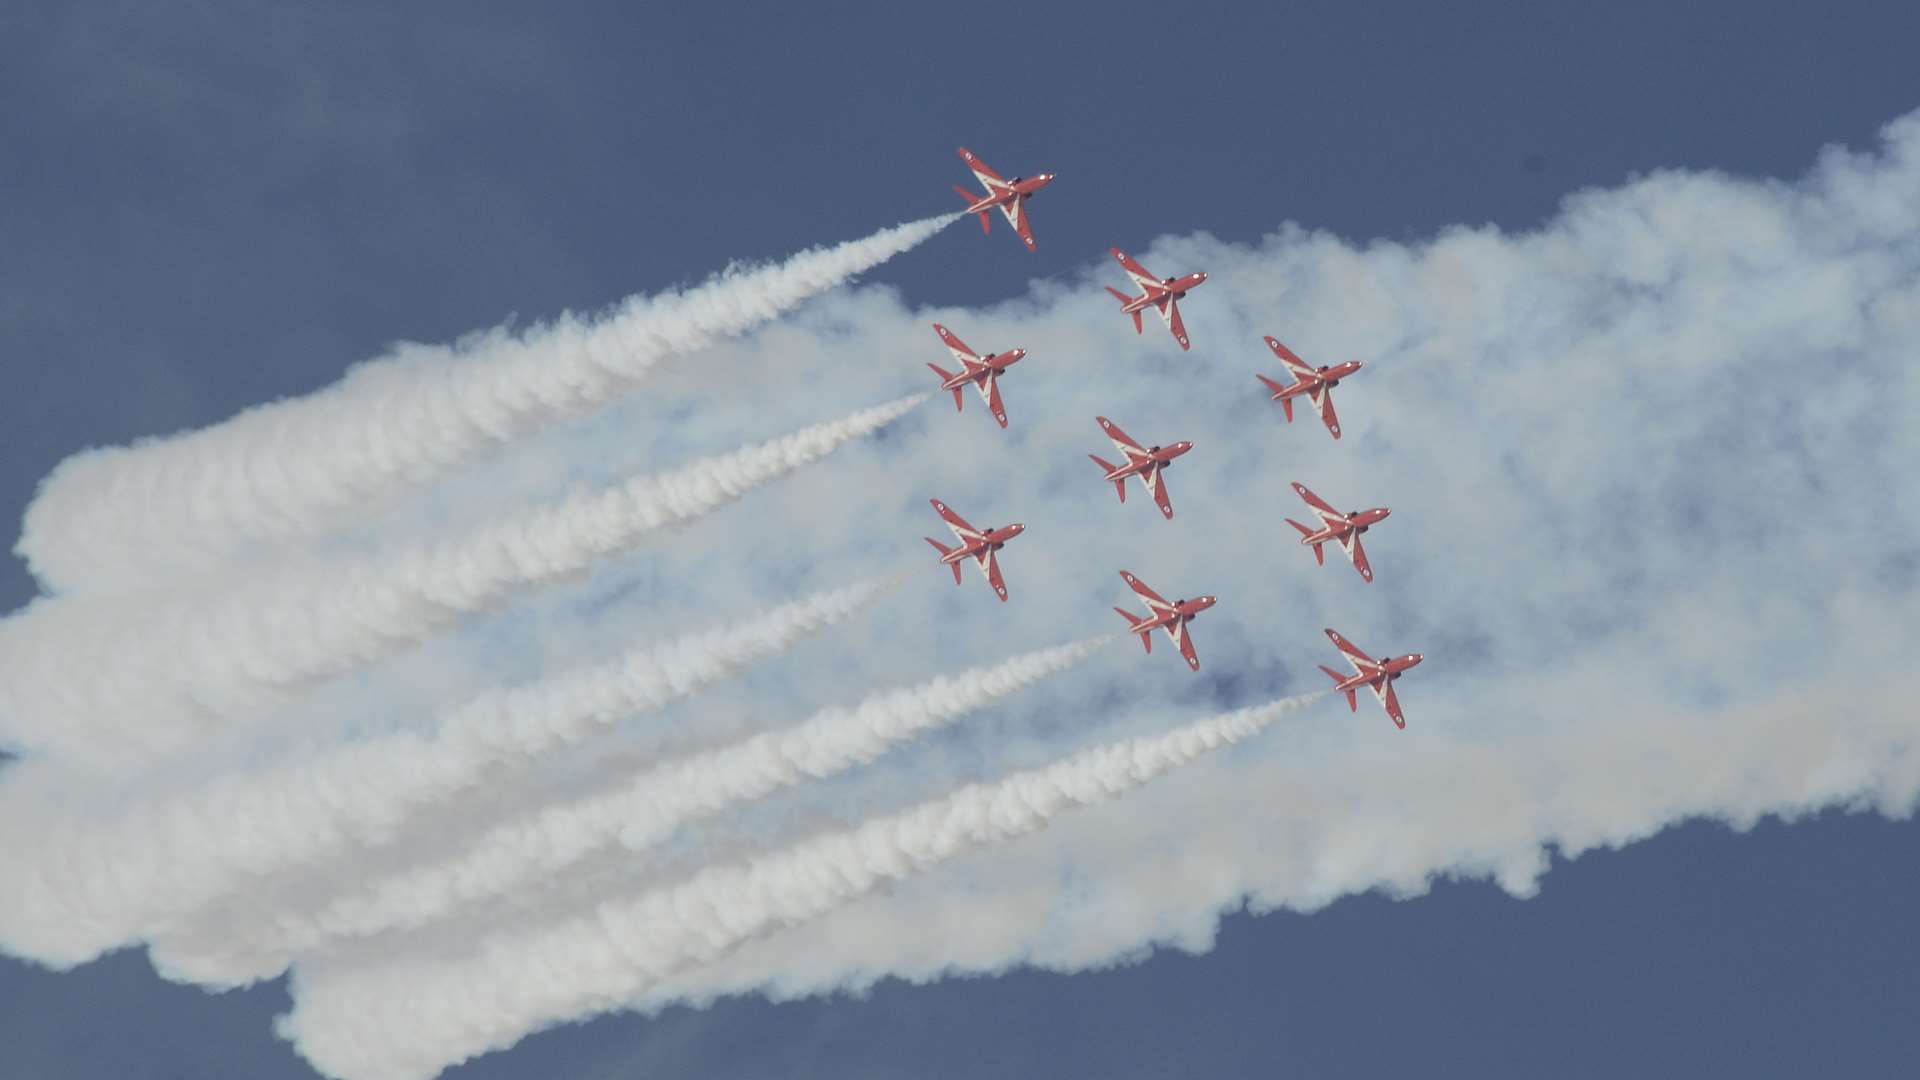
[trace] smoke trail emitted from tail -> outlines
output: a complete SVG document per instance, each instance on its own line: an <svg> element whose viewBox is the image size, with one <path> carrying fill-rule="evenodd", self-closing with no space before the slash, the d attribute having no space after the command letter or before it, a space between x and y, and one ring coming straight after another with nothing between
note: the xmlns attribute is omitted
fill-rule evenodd
<svg viewBox="0 0 1920 1080"><path fill-rule="evenodd" d="M491 609L518 592L577 574L656 529L694 519L891 422L927 398L921 393L665 473L648 475L451 540L336 569L296 566L258 585L243 585L219 597L180 596L167 601L75 598L42 602L0 628L0 744L51 749L85 760L170 749L219 729L229 717L272 706L288 691L359 667L400 647L421 641L465 616Z"/></svg>
<svg viewBox="0 0 1920 1080"><path fill-rule="evenodd" d="M850 707L831 707L790 728L762 733L740 743L662 764L614 790L548 808L532 816L499 825L458 855L412 868L332 901L309 915L283 909L251 924L225 913L200 923L187 939L171 939L154 947L156 963L168 972L201 983L231 985L276 974L298 956L335 939L420 927L467 906L535 884L618 842L633 850L652 845L682 826L783 787L829 776L872 760L892 747L1072 667L1114 638L1110 636L1046 649L901 689L879 692Z"/></svg>
<svg viewBox="0 0 1920 1080"><path fill-rule="evenodd" d="M37 829L0 832L0 862L21 869L22 887L0 895L0 942L6 949L64 966L89 961L107 949L147 938L223 897L214 938L230 943L255 886L267 875L320 861L350 849L381 843L419 809L460 796L505 769L641 713L662 708L863 610L900 579L875 579L792 602L747 620L633 650L606 662L527 685L487 693L447 711L428 733L397 733L346 744L264 769L221 777L177 799L147 805L109 824L65 819ZM0 787L0 799L32 798L18 784ZM0 817L25 816L0 802ZM217 982L247 982L243 974Z"/></svg>
<svg viewBox="0 0 1920 1080"><path fill-rule="evenodd" d="M991 783L975 784L904 811L794 845L746 863L706 868L682 883L623 902L607 902L585 917L493 938L479 954L459 960L407 956L303 963L296 976L297 1005L280 1030L322 1072L349 1080L425 1080L455 1062L511 1044L534 1030L578 1016L618 1007L679 970L714 959L750 939L830 911L887 881L903 879L966 852L1041 829L1065 809L1106 801L1208 752L1253 737L1279 718L1325 695L1315 693L1215 717L1165 733L1101 746Z"/></svg>
<svg viewBox="0 0 1920 1080"><path fill-rule="evenodd" d="M688 291L630 299L599 320L568 315L522 336L497 330L448 346L404 345L389 360L362 366L333 387L303 398L256 407L216 426L158 442L83 452L62 463L45 481L26 515L17 550L43 584L53 591L97 591L140 587L151 580L217 569L260 544L336 530L495 446L596 408L628 388L662 357L702 348L758 326L929 238L959 216L946 215L889 228L864 239L800 253L778 264L726 273Z"/></svg>

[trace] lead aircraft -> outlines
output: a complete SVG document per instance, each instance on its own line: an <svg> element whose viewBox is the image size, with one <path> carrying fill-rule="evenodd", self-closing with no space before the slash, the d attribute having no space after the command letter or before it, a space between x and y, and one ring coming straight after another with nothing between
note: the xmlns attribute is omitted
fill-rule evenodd
<svg viewBox="0 0 1920 1080"><path fill-rule="evenodd" d="M1131 297L1109 286L1106 290L1121 301L1123 311L1131 316L1137 333L1143 332L1141 312L1152 306L1167 325L1176 341L1184 351L1191 347L1177 304L1191 289L1206 281L1207 275L1200 271L1178 278L1157 279L1139 263L1116 246L1111 253L1136 285L1144 289L1141 296Z"/></svg>
<svg viewBox="0 0 1920 1080"><path fill-rule="evenodd" d="M962 582L961 560L971 558L1002 601L1007 600L1008 594L997 559L997 552L1009 541L1024 531L1024 525L1017 523L998 528L977 529L937 498L929 501L961 544L953 549L930 537L923 538L940 553L939 563L951 567L956 585Z"/></svg>
<svg viewBox="0 0 1920 1080"><path fill-rule="evenodd" d="M1392 684L1407 670L1421 663L1424 658L1422 654L1408 654L1398 657L1374 659L1330 627L1324 631L1355 669L1355 675L1346 676L1324 665L1319 668L1335 681L1335 690L1344 693L1352 711L1357 711L1356 691L1363 686L1372 690L1397 728L1404 729L1405 720Z"/></svg>
<svg viewBox="0 0 1920 1080"><path fill-rule="evenodd" d="M1390 515L1389 509L1384 507L1346 513L1337 510L1299 482L1291 485L1296 492L1314 511L1321 521L1321 528L1315 529L1292 519L1286 521L1302 534L1301 544L1312 546L1317 563L1324 565L1323 545L1329 541L1337 543L1346 554L1364 581L1371 582L1373 573L1359 538L1372 525Z"/></svg>
<svg viewBox="0 0 1920 1080"><path fill-rule="evenodd" d="M1289 424L1293 418L1293 398L1305 394L1320 413L1322 420L1334 439L1339 440L1341 433L1338 419L1329 392L1344 378L1358 371L1363 365L1358 361L1350 361L1337 365L1312 367L1271 336L1265 336L1265 342L1294 378L1292 383L1284 385L1264 375L1255 376L1272 391L1270 400L1280 401Z"/></svg>
<svg viewBox="0 0 1920 1080"><path fill-rule="evenodd" d="M965 147L960 147L957 151L986 191L984 197L957 185L953 189L968 201L967 213L977 213L984 233L991 234L991 211L998 208L1030 252L1037 249L1024 206L1032 194L1053 181L1056 174L1046 173L1030 178L1015 177L1011 180L1005 179Z"/></svg>
<svg viewBox="0 0 1920 1080"><path fill-rule="evenodd" d="M1151 653L1151 635L1154 629L1163 629L1175 643L1191 670L1197 671L1200 667L1190 634L1185 626L1201 612L1215 605L1216 597L1204 596L1191 600L1167 601L1129 572L1122 569L1119 573L1136 595L1148 605L1149 613L1145 616L1136 616L1122 608L1114 607L1115 611L1128 621L1129 631L1139 637L1146 652Z"/></svg>
<svg viewBox="0 0 1920 1080"><path fill-rule="evenodd" d="M1174 516L1163 474L1175 458L1187 453L1194 445L1187 440L1164 446L1143 447L1105 417L1096 417L1098 424L1125 459L1125 464L1116 466L1095 455L1087 455L1106 472L1103 479L1114 483L1121 503L1126 501L1126 478L1137 476L1152 495L1165 518L1170 520Z"/></svg>
<svg viewBox="0 0 1920 1080"><path fill-rule="evenodd" d="M942 378L941 387L953 393L957 411L963 411L963 390L966 385L973 384L1000 426L1005 429L1008 423L997 380L1012 365L1024 357L1024 349L1013 349L1006 352L980 356L942 325L935 322L933 327L950 353L963 369L957 373L949 372L932 363L926 365Z"/></svg>

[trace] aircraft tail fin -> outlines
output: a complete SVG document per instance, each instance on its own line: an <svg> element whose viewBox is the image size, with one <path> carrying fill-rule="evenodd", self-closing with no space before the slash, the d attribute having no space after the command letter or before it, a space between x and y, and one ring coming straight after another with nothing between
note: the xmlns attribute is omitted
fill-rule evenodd
<svg viewBox="0 0 1920 1080"><path fill-rule="evenodd" d="M1088 454L1089 458L1097 464L1105 473L1112 473L1116 467L1096 455ZM1125 477L1113 481L1121 503L1125 502L1126 496Z"/></svg>
<svg viewBox="0 0 1920 1080"><path fill-rule="evenodd" d="M1289 423L1293 418L1292 397L1283 397L1277 396L1284 392L1286 387L1274 380L1262 374L1255 374L1257 378L1267 387L1281 404L1286 419Z"/></svg>
<svg viewBox="0 0 1920 1080"><path fill-rule="evenodd" d="M1132 302L1132 298L1108 285L1105 289L1122 303L1123 307ZM1137 333L1143 332L1142 315L1137 310L1130 313Z"/></svg>
<svg viewBox="0 0 1920 1080"><path fill-rule="evenodd" d="M1313 534L1314 530L1298 521L1291 519L1286 519L1287 523L1293 527L1304 536L1309 536ZM1324 565L1324 555L1323 544L1317 543L1312 545L1317 564Z"/></svg>
<svg viewBox="0 0 1920 1080"><path fill-rule="evenodd" d="M1345 681L1345 677L1338 672L1324 665L1319 665L1320 669L1338 684ZM1346 689L1344 693L1350 707L1350 712L1357 712L1357 704L1356 693L1354 689Z"/></svg>
<svg viewBox="0 0 1920 1080"><path fill-rule="evenodd" d="M963 198L970 207L980 200L981 196L958 185L954 185L953 190ZM991 227L991 218L989 212L981 211L978 215L984 234L990 235Z"/></svg>
<svg viewBox="0 0 1920 1080"><path fill-rule="evenodd" d="M1140 620L1136 616L1122 608L1114 607L1113 610L1127 621L1130 629L1137 627ZM1151 654L1151 634L1138 634L1146 652Z"/></svg>
<svg viewBox="0 0 1920 1080"><path fill-rule="evenodd" d="M938 375L943 383L951 381L956 375L946 371L935 364L927 363L928 367ZM963 404L964 400L961 388L956 387L952 391L957 411L963 411Z"/></svg>
<svg viewBox="0 0 1920 1080"><path fill-rule="evenodd" d="M922 537L938 551L943 559L954 550L948 547L932 537ZM961 567L958 561L948 564L952 570L956 585L962 584L963 579Z"/></svg>

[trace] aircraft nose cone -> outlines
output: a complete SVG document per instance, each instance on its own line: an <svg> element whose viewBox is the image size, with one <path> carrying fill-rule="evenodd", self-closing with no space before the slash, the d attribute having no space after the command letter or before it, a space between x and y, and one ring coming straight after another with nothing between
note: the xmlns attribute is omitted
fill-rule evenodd
<svg viewBox="0 0 1920 1080"><path fill-rule="evenodd" d="M1024 524L1019 523L1015 523L1008 526L1010 533L1016 535L1022 533L1024 530Z"/></svg>

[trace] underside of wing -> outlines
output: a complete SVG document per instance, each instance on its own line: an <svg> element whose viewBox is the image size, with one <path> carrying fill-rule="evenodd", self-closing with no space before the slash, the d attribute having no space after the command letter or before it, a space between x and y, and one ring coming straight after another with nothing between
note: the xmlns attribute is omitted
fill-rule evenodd
<svg viewBox="0 0 1920 1080"><path fill-rule="evenodd" d="M1285 346L1273 337L1268 336L1263 339L1282 364L1298 377L1303 375L1312 373L1314 369Z"/></svg>
<svg viewBox="0 0 1920 1080"><path fill-rule="evenodd" d="M1405 720L1393 684L1390 680L1381 680L1385 685L1384 693L1379 694L1381 701L1388 715L1398 728L1405 729Z"/></svg>
<svg viewBox="0 0 1920 1080"><path fill-rule="evenodd" d="M1184 623L1176 621L1167 625L1167 630L1177 644L1180 652L1192 671L1199 671L1199 663L1191 634Z"/></svg>
<svg viewBox="0 0 1920 1080"><path fill-rule="evenodd" d="M1330 517L1339 522L1344 522L1344 515L1303 485L1295 481L1291 485L1299 497L1324 518Z"/></svg>
<svg viewBox="0 0 1920 1080"><path fill-rule="evenodd" d="M1150 467L1142 472L1141 476L1165 518L1171 519L1173 515L1169 492L1165 480L1162 469L1158 467Z"/></svg>
<svg viewBox="0 0 1920 1080"><path fill-rule="evenodd" d="M1336 631L1328 628L1325 632L1338 649L1352 662L1357 669L1364 672L1378 670L1378 665L1362 650Z"/></svg>
<svg viewBox="0 0 1920 1080"><path fill-rule="evenodd" d="M958 152L976 178L990 191L995 191L999 187L1008 186L1004 178L982 160L962 146Z"/></svg>
<svg viewBox="0 0 1920 1080"><path fill-rule="evenodd" d="M1338 542L1362 578L1367 582L1371 582L1373 575L1365 552L1357 532L1349 532Z"/></svg>
<svg viewBox="0 0 1920 1080"><path fill-rule="evenodd" d="M1131 461L1145 453L1144 447L1132 439L1119 427L1103 417L1096 417L1097 421L1115 448Z"/></svg>
<svg viewBox="0 0 1920 1080"><path fill-rule="evenodd" d="M936 511L956 537L967 542L977 541L984 535L974 528L948 506L939 500L930 500Z"/></svg>
<svg viewBox="0 0 1920 1080"><path fill-rule="evenodd" d="M995 552L988 550L976 557L976 562L989 584L1003 601L1007 599L1007 592Z"/></svg>
<svg viewBox="0 0 1920 1080"><path fill-rule="evenodd" d="M1163 303L1162 314L1173 336L1182 349L1186 350L1191 346L1178 305L1178 301L1170 298Z"/></svg>
<svg viewBox="0 0 1920 1080"><path fill-rule="evenodd" d="M1341 433L1339 422L1331 397L1330 391L1322 388L1315 396L1315 402L1319 407L1320 413L1324 423L1333 438L1338 439Z"/></svg>
<svg viewBox="0 0 1920 1080"><path fill-rule="evenodd" d="M1123 269L1135 283L1143 287L1160 287L1162 283L1130 256L1117 248L1113 248L1112 253Z"/></svg>
<svg viewBox="0 0 1920 1080"><path fill-rule="evenodd" d="M932 325L945 346L957 361L968 366L969 370L979 358L977 353L970 349L963 341L942 325L937 323Z"/></svg>
<svg viewBox="0 0 1920 1080"><path fill-rule="evenodd" d="M1024 199L1016 198L1002 205L1002 210L1017 234L1030 250L1036 250L1036 244L1033 235L1029 218L1025 210Z"/></svg>
<svg viewBox="0 0 1920 1080"><path fill-rule="evenodd" d="M1129 572L1121 570L1121 575L1130 588L1153 610L1162 612L1172 610L1173 606L1162 597Z"/></svg>
<svg viewBox="0 0 1920 1080"><path fill-rule="evenodd" d="M988 408L1000 426L1005 428L1008 422L996 375L989 375L983 380L975 382L977 387Z"/></svg>

